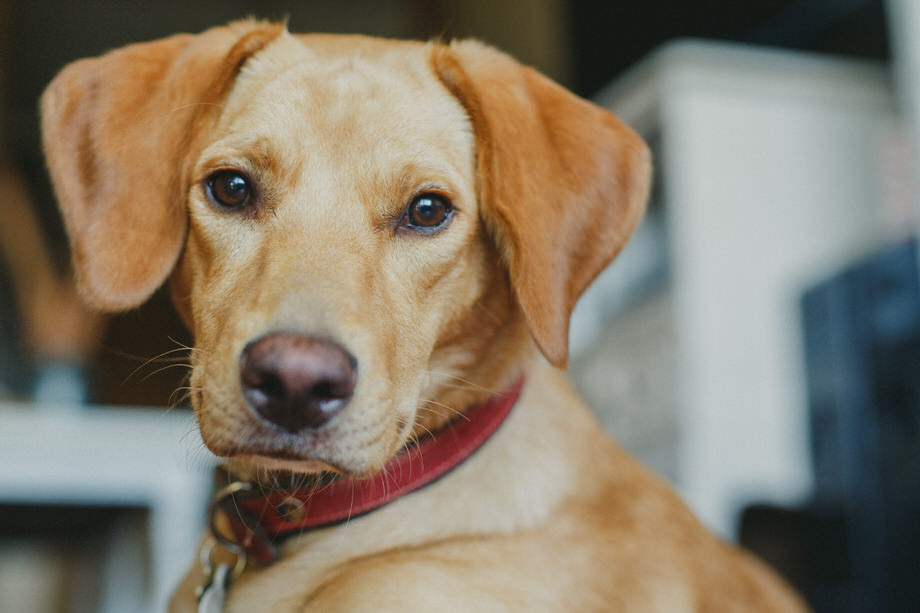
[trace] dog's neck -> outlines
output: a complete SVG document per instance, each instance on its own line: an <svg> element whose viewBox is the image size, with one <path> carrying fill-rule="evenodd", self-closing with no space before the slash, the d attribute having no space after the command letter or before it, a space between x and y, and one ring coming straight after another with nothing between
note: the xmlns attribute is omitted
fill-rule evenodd
<svg viewBox="0 0 920 613"><path fill-rule="evenodd" d="M408 497L404 497L364 517L326 529L312 531L290 538L282 545L283 566L300 568L298 584L273 579L286 576L252 567L234 583L234 598L241 603L257 603L265 609L267 594L277 606L323 582L326 573L349 561L391 550L423 546L461 536L492 535L539 526L564 499L569 506L578 502L571 497L590 494L595 483L608 479L610 467L573 463L570 459L584 457L578 453L582 444L608 447L612 444L598 431L593 417L567 383L565 376L535 357L525 368L527 384L505 424L480 451L446 477ZM445 492L479 491L476 505L465 505L463 498ZM579 437L563 434L575 430ZM189 581L201 581L199 576L191 576Z"/></svg>

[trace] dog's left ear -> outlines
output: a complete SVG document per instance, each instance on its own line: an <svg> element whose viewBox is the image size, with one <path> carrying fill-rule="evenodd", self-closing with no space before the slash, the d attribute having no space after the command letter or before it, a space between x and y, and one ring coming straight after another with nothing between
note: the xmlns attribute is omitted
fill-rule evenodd
<svg viewBox="0 0 920 613"><path fill-rule="evenodd" d="M474 40L434 47L432 64L440 80L465 108L473 125L477 146L481 216L502 250L514 292L537 345L550 362L560 368L567 364L569 318L578 298L622 248L642 217L649 190L651 172L649 148L634 132L612 114L580 98L530 68L522 66L508 56Z"/></svg>

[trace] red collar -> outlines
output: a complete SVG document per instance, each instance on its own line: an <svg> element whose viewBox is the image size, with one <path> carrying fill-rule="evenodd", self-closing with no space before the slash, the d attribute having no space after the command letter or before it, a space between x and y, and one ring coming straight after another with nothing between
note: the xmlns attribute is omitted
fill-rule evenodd
<svg viewBox="0 0 920 613"><path fill-rule="evenodd" d="M485 443L498 429L510 412L519 397L523 383L522 376L510 389L469 410L464 417L452 422L434 436L429 436L392 459L378 475L367 479L338 479L295 490L258 491L257 486L245 484L228 490L227 495L217 497L212 508L212 523L215 510L220 509L228 519L236 541L249 557L264 565L277 561L279 557L278 546L285 537L328 526L368 513L433 482L459 465ZM226 472L219 469L219 480L228 481Z"/></svg>

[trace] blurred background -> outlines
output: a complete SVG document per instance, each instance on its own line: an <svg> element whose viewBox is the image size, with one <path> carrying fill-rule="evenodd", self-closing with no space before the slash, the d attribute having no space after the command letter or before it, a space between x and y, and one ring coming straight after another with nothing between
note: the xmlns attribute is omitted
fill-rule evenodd
<svg viewBox="0 0 920 613"><path fill-rule="evenodd" d="M137 311L105 319L82 308L70 281L66 243L40 153L36 101L44 86L65 63L133 42L200 29L248 15L289 19L291 31L355 32L406 38L473 36L492 43L621 116L647 139L656 154L656 183L648 216L631 244L579 303L572 327L572 376L614 437L673 484L712 531L757 551L802 591L817 612L915 611L920 598L920 285L917 250L920 83L920 3L913 0L352 0L160 2L0 0L0 601L5 612L155 611L192 559L210 487L213 458L204 450L183 394L188 337L162 293Z"/></svg>

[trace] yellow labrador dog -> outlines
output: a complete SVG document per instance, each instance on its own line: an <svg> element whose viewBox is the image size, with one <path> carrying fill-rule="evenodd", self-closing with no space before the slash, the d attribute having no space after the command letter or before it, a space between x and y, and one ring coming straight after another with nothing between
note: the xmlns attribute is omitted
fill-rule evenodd
<svg viewBox="0 0 920 613"><path fill-rule="evenodd" d="M210 568L192 571L173 599L174 611L196 611L196 588L206 609L242 612L449 611L795 612L805 610L800 600L762 564L708 534L674 494L609 440L560 371L567 363L568 318L579 295L620 250L642 216L650 179L649 153L643 141L618 119L491 48L470 40L451 44L388 41L356 36L292 35L279 25L246 20L206 31L130 46L67 66L48 87L41 102L45 151L73 248L73 260L85 299L100 309L115 311L136 307L168 279L176 307L194 334L192 400L203 438L210 450L227 459L227 483L211 517L218 541Z"/></svg>

